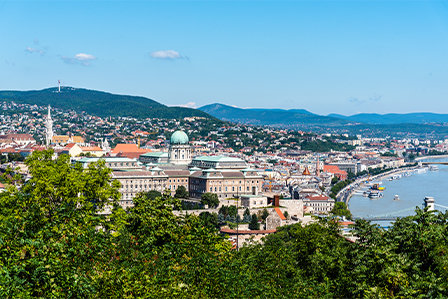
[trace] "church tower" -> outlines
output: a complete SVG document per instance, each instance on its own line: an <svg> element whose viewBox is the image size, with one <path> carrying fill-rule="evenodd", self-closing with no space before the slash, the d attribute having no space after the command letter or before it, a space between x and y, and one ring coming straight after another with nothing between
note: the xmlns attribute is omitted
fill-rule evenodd
<svg viewBox="0 0 448 299"><path fill-rule="evenodd" d="M173 164L180 165L185 165L189 164L192 160L192 155L188 137L185 132L178 130L173 133L170 140L170 145L168 155L168 162Z"/></svg>
<svg viewBox="0 0 448 299"><path fill-rule="evenodd" d="M51 117L51 112L50 110L51 108L49 104L48 109L48 114L45 122L46 136L46 146L49 147L52 142L53 136L54 135L53 130L53 121Z"/></svg>

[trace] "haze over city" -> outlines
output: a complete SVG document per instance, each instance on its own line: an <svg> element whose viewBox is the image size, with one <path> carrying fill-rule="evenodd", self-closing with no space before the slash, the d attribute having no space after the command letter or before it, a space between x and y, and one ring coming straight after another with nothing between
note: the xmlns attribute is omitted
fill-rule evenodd
<svg viewBox="0 0 448 299"><path fill-rule="evenodd" d="M448 113L446 78L448 74L448 7L446 1L168 1L68 1L0 1L0 61L0 90L29 90L56 86L58 78L65 85L125 94L146 96L167 105L181 105L196 107L218 102L236 106L292 109L303 108L319 114L338 113L346 115L361 112L429 112Z"/></svg>

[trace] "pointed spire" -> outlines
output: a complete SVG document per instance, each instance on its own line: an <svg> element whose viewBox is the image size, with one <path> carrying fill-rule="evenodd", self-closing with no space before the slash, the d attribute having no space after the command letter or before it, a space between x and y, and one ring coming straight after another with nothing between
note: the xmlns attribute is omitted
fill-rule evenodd
<svg viewBox="0 0 448 299"><path fill-rule="evenodd" d="M49 147L52 142L53 136L53 121L51 117L51 107L52 106L48 105L48 114L45 123L46 132L45 136L46 146Z"/></svg>
<svg viewBox="0 0 448 299"><path fill-rule="evenodd" d="M316 176L320 176L320 169L319 156L317 156L316 165Z"/></svg>

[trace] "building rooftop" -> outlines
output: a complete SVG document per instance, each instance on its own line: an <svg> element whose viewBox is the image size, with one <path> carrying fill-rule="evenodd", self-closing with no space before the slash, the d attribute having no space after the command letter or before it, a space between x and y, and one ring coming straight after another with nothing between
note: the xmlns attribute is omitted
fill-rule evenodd
<svg viewBox="0 0 448 299"><path fill-rule="evenodd" d="M140 156L147 157L157 157L157 158L166 156L167 157L168 157L168 153L166 152L147 152L149 153L145 153Z"/></svg>
<svg viewBox="0 0 448 299"><path fill-rule="evenodd" d="M176 131L172 134L170 141L171 144L188 144L189 140L189 139L186 133L180 130Z"/></svg>
<svg viewBox="0 0 448 299"><path fill-rule="evenodd" d="M96 162L100 160L104 160L106 163L117 162L136 162L136 160L122 157L104 157L100 158L96 157L84 157L80 159L79 158L78 162L85 163L91 163Z"/></svg>
<svg viewBox="0 0 448 299"><path fill-rule="evenodd" d="M221 155L217 156L199 156L195 158L194 159L194 160L198 160L206 162L239 162L243 161L242 159L234 157L230 157Z"/></svg>

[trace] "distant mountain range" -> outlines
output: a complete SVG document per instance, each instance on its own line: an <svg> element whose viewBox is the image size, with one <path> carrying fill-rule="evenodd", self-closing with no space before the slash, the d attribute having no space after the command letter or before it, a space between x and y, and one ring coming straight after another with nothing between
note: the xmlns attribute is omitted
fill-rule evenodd
<svg viewBox="0 0 448 299"><path fill-rule="evenodd" d="M99 91L69 87L61 87L61 93L57 92L57 88L50 88L41 90L29 91L0 91L0 100L4 100L13 101L17 103L35 104L41 106L50 104L53 107L64 109L71 109L79 112L84 111L90 114L104 117L109 116L123 116L147 118L162 118L179 119L185 117L197 116L211 118L208 114L199 110L195 109L179 107L169 107L148 98L138 96L120 95Z"/></svg>
<svg viewBox="0 0 448 299"><path fill-rule="evenodd" d="M370 124L393 124L412 123L417 124L440 123L448 123L448 114L424 113L410 113L402 114L392 113L386 114L364 113L347 116L336 114L331 114L327 116L329 116L343 119L355 122Z"/></svg>
<svg viewBox="0 0 448 299"><path fill-rule="evenodd" d="M284 125L291 126L338 126L350 123L350 121L345 119L328 116L323 116L312 113L306 110L300 109L285 110L279 109L244 109L216 103L208 105L198 108L198 109L222 120L255 125L276 125L280 126Z"/></svg>
<svg viewBox="0 0 448 299"><path fill-rule="evenodd" d="M280 109L244 109L222 104L213 104L204 106L197 109L178 107L169 107L151 99L144 97L112 94L106 92L70 87L63 87L59 93L56 88L31 91L0 91L0 101L12 101L19 103L33 104L44 106L49 104L54 107L64 109L71 109L79 112L84 111L90 114L104 117L115 116L146 118L157 118L178 119L195 116L210 118L217 122L221 120L256 125L270 125L283 128L302 129L307 129L318 132L346 132L354 134L362 133L374 136L385 134L399 135L418 134L427 134L448 137L448 114L424 113L392 114L369 114L365 113L348 116L339 114L321 115L315 114L303 109L284 110Z"/></svg>
<svg viewBox="0 0 448 299"><path fill-rule="evenodd" d="M279 109L243 109L217 103L200 107L199 110L203 111L222 120L259 125L274 125L297 126L301 125L310 126L327 126L356 125L368 124L373 125L415 124L448 123L448 114L424 113L390 114L369 114L365 113L346 116L339 114L332 114L325 116L312 113L306 110L300 109L283 110Z"/></svg>

